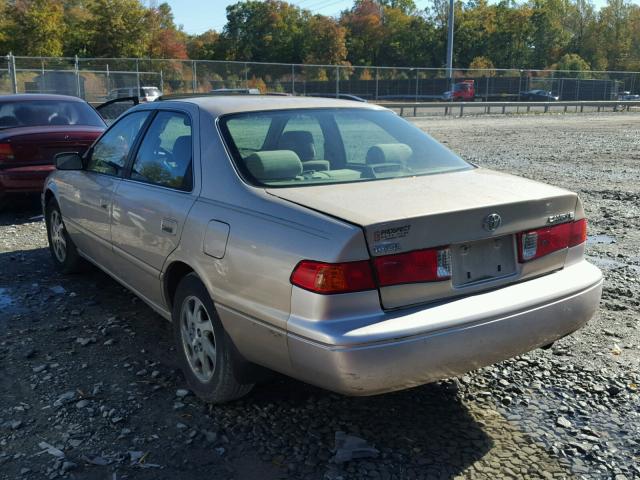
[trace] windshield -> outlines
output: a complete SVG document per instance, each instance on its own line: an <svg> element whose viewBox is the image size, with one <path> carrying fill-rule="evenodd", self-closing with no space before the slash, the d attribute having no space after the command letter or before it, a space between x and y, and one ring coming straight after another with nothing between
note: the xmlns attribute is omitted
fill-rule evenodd
<svg viewBox="0 0 640 480"><path fill-rule="evenodd" d="M160 96L161 94L160 90L156 87L143 87L141 90L141 96Z"/></svg>
<svg viewBox="0 0 640 480"><path fill-rule="evenodd" d="M12 101L0 102L0 129L6 128L32 126L53 126L76 125L104 127L104 122L95 110L85 103L65 100L28 100L26 101Z"/></svg>
<svg viewBox="0 0 640 480"><path fill-rule="evenodd" d="M239 171L248 182L261 186L302 186L311 184L368 181L385 178L398 178L468 169L473 167L419 129L390 111L363 109L296 109L224 115L220 121L221 131Z"/></svg>

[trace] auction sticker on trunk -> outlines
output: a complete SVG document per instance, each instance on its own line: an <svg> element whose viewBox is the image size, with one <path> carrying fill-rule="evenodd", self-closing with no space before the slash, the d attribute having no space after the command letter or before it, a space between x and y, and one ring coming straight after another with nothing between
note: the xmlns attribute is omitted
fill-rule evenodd
<svg viewBox="0 0 640 480"><path fill-rule="evenodd" d="M401 226L388 228L374 231L374 242L384 241L392 239L401 238L406 237L409 233L411 225L403 225Z"/></svg>

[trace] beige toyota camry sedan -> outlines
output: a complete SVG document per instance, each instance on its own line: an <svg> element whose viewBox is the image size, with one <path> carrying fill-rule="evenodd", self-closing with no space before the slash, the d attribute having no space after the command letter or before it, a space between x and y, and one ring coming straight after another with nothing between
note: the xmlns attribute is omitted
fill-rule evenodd
<svg viewBox="0 0 640 480"><path fill-rule="evenodd" d="M58 154L55 172L46 180L43 201L53 263L64 272L76 271L85 260L100 267L173 324L179 359L191 389L206 401L225 402L248 393L258 370L264 367L346 395L369 395L407 388L453 376L547 345L581 328L597 310L602 288L602 272L584 260L586 225L583 208L576 193L469 164L417 128L385 108L364 103L318 98L238 95L165 100L137 106L121 116L81 158L76 154Z"/></svg>

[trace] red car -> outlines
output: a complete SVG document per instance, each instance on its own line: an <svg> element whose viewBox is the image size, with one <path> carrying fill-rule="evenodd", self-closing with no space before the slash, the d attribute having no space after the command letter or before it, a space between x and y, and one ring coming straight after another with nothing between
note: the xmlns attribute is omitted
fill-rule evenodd
<svg viewBox="0 0 640 480"><path fill-rule="evenodd" d="M54 157L56 153L71 151L84 152L106 128L106 124L100 115L85 101L75 97L59 95L21 94L0 96L0 203L10 193L38 193L42 191L44 180L54 168Z"/></svg>

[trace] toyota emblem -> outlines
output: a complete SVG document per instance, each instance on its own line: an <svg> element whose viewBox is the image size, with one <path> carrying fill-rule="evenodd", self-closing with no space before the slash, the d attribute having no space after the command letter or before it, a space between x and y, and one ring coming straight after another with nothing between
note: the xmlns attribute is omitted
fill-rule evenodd
<svg viewBox="0 0 640 480"><path fill-rule="evenodd" d="M492 232L496 230L501 225L502 221L501 217L498 213L493 213L488 215L484 219L483 224L483 228L487 231Z"/></svg>

